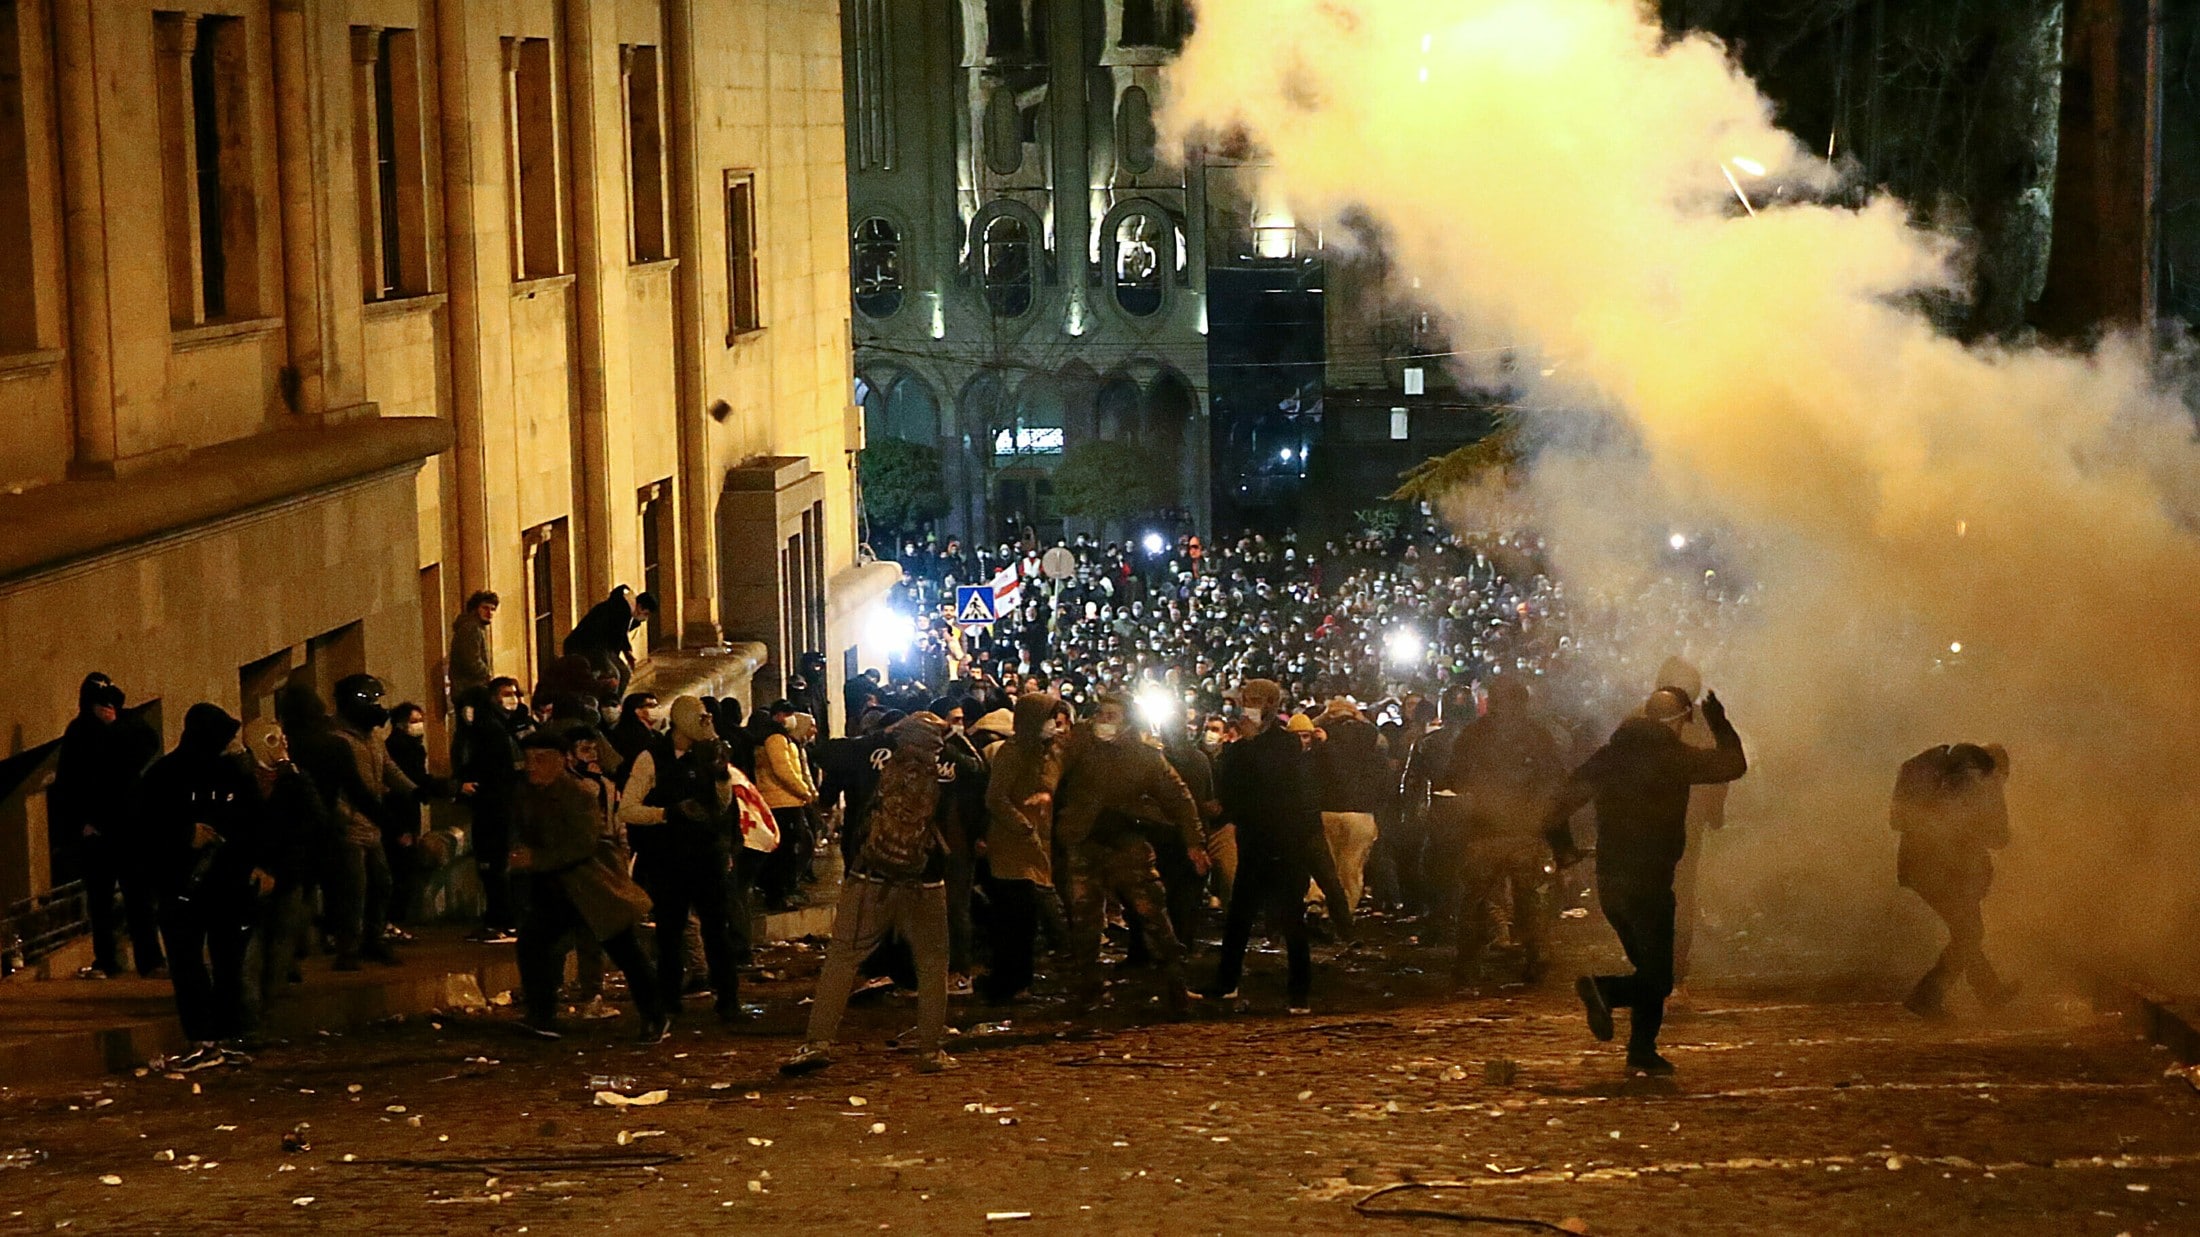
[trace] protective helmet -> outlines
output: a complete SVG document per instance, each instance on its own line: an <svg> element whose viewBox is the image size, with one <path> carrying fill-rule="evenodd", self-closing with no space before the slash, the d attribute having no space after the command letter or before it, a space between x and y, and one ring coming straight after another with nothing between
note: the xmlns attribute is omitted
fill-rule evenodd
<svg viewBox="0 0 2200 1237"><path fill-rule="evenodd" d="M338 681L333 690L335 711L340 719L362 731L371 731L389 722L389 712L381 702L386 690L379 679L369 674L355 674Z"/></svg>

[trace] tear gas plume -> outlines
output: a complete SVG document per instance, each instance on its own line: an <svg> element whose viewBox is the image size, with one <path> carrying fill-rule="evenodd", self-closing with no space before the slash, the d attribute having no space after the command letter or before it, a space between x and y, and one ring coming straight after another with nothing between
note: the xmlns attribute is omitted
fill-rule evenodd
<svg viewBox="0 0 2200 1237"><path fill-rule="evenodd" d="M1725 529L1723 567L1758 585L1745 619L1703 667L1750 744L1754 769L1734 794L1735 827L1709 844L1703 877L1707 907L1730 924L1755 914L1804 961L1901 969L1938 946L1929 921L1894 883L1887 799L1899 761L1934 742L2003 741L2014 754L2009 796L2016 835L1987 906L1997 952L2040 964L2195 969L2182 947L2195 925L2194 751L2200 738L2200 557L2188 512L2195 473L2191 420L2140 347L2115 340L2090 353L1961 345L1934 330L1918 294L1960 290L1966 254L1884 194L1860 206L1777 199L1765 186L1835 190L1844 175L1774 123L1769 105L1718 44L1700 35L1670 40L1633 0L1201 0L1196 33L1169 77L1164 120L1172 139L1246 140L1272 182L1262 190L1337 242L1367 232L1465 350L1494 341L1520 343L1534 461L1522 485L1564 580L1630 588L1673 527Z"/></svg>

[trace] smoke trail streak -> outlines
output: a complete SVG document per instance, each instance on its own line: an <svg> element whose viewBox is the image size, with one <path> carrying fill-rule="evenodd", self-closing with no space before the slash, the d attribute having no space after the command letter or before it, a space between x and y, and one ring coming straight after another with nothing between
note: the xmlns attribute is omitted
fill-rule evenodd
<svg viewBox="0 0 2200 1237"><path fill-rule="evenodd" d="M1960 289L1966 254L1884 194L1857 208L1778 200L1772 186L1834 189L1842 174L1772 122L1770 106L1713 40L1669 39L1627 0L1203 0L1196 33L1170 76L1163 124L1173 140L1242 133L1272 172L1268 191L1335 238L1371 223L1395 271L1412 274L1463 350L1477 339L1529 339L1564 366L1530 398L1594 409L1628 427L1620 446L1546 419L1528 490L1568 578L1623 579L1648 530L1681 516L1736 530L1764 596L1728 658L1705 668L1752 745L1755 769L1740 793L1751 835L1721 840L1704 874L1741 907L1808 902L1819 920L1812 944L1849 955L1928 950L1931 940L1894 884L1884 802L1898 761L1932 742L2002 740L2013 749L2016 840L1989 910L2008 949L2020 930L2036 951L2195 969L2160 948L2194 927L2192 754L2200 737L2200 553L2177 506L2196 489L2190 421L2135 347L2115 340L2092 353L1964 346L1935 332L1916 297ZM1963 644L1961 666L1930 672L1933 651ZM1754 218L1739 211L1729 177L1755 200Z"/></svg>

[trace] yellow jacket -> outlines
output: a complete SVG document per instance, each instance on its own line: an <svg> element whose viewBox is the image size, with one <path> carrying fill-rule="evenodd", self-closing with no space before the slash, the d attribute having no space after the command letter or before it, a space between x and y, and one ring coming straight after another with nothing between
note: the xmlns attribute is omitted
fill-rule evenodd
<svg viewBox="0 0 2200 1237"><path fill-rule="evenodd" d="M767 738L757 759L755 783L769 807L776 810L802 807L815 802L818 794L806 755L786 733L774 733Z"/></svg>

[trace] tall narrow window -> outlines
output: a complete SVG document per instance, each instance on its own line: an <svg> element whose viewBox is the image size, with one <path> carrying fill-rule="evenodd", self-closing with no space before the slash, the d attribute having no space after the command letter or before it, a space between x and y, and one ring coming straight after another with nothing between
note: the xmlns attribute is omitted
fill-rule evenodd
<svg viewBox="0 0 2200 1237"><path fill-rule="evenodd" d="M986 55L994 58L1018 56L1026 51L1026 35L1024 17L1025 0L986 0L987 40Z"/></svg>
<svg viewBox="0 0 2200 1237"><path fill-rule="evenodd" d="M30 177L18 0L0 0L0 354L35 350L38 344L36 305L38 300L32 254Z"/></svg>
<svg viewBox="0 0 2200 1237"><path fill-rule="evenodd" d="M871 318L888 318L898 311L904 299L903 280L899 264L899 234L893 224L883 218L872 217L859 224L854 233L851 265L854 301L860 311Z"/></svg>
<svg viewBox="0 0 2200 1237"><path fill-rule="evenodd" d="M983 234L983 283L988 302L995 315L1009 318L1020 317L1031 309L1034 298L1032 240L1029 229L1022 219L1011 215L1001 215L987 222Z"/></svg>
<svg viewBox="0 0 2200 1237"><path fill-rule="evenodd" d="M728 171L725 182L726 266L729 323L728 344L739 336L760 329L762 325L759 297L755 208L755 179L753 173Z"/></svg>
<svg viewBox="0 0 2200 1237"><path fill-rule="evenodd" d="M629 185L630 251L633 262L658 261L670 256L668 241L665 149L659 50L652 46L636 45L625 48L623 55Z"/></svg>
<svg viewBox="0 0 2200 1237"><path fill-rule="evenodd" d="M1121 45L1128 47L1180 46L1187 23L1179 0L1121 0Z"/></svg>
<svg viewBox="0 0 2200 1237"><path fill-rule="evenodd" d="M1134 316L1149 316L1160 309L1163 296L1162 258L1167 246L1161 234L1162 223L1151 215L1140 213L1125 216L1117 226L1115 272L1115 293L1119 306Z"/></svg>
<svg viewBox="0 0 2200 1237"><path fill-rule="evenodd" d="M561 153L562 122L550 39L505 39L507 92L507 137L515 275L521 279L545 278L565 273L565 250Z"/></svg>
<svg viewBox="0 0 2200 1237"><path fill-rule="evenodd" d="M638 502L642 549L642 588L659 599L659 610L651 614L646 623L647 648L652 650L667 646L673 629L669 616L663 612L667 603L675 541L672 483L669 478L640 489Z"/></svg>
<svg viewBox="0 0 2200 1237"><path fill-rule="evenodd" d="M417 32L360 27L353 30L355 120L361 235L362 280L365 299L371 302L420 295L429 292L425 178Z"/></svg>
<svg viewBox="0 0 2200 1237"><path fill-rule="evenodd" d="M526 575L526 608L529 638L529 682L538 681L547 667L558 657L560 632L565 625L565 600L570 590L570 568L566 522L563 518L527 529L523 535Z"/></svg>
<svg viewBox="0 0 2200 1237"><path fill-rule="evenodd" d="M260 221L253 200L253 164L248 121L250 110L245 32L242 19L161 13L155 15L164 182L171 318L177 327L252 314L257 290L255 252Z"/></svg>

